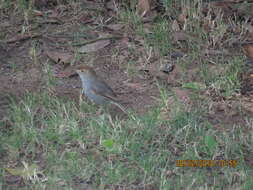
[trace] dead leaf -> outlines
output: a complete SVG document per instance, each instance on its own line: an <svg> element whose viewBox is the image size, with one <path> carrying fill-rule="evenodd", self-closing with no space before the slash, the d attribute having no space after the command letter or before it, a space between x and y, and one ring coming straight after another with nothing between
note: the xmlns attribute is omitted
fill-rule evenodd
<svg viewBox="0 0 253 190"><path fill-rule="evenodd" d="M47 19L43 20L40 22L38 23L43 24L60 24L64 23L60 20L56 18L50 18L52 19Z"/></svg>
<svg viewBox="0 0 253 190"><path fill-rule="evenodd" d="M249 68L245 74L243 74L243 76L241 84L241 92L244 96L246 94L248 95L253 94L253 70L250 69Z"/></svg>
<svg viewBox="0 0 253 190"><path fill-rule="evenodd" d="M38 10L33 10L34 15L37 16L43 16L43 12Z"/></svg>
<svg viewBox="0 0 253 190"><path fill-rule="evenodd" d="M117 4L116 6L114 1L106 1L106 2L105 6L108 11L111 10L117 12L118 10Z"/></svg>
<svg viewBox="0 0 253 190"><path fill-rule="evenodd" d="M180 31L180 28L178 23L177 20L174 20L172 24L172 30L175 31Z"/></svg>
<svg viewBox="0 0 253 190"><path fill-rule="evenodd" d="M69 53L58 52L54 51L46 51L47 56L51 59L56 63L62 63L67 64L65 63L70 63L74 57L74 55Z"/></svg>
<svg viewBox="0 0 253 190"><path fill-rule="evenodd" d="M252 113L253 113L253 95L252 95L248 97L244 97L243 100L242 104L243 108L246 108L244 109Z"/></svg>
<svg viewBox="0 0 253 190"><path fill-rule="evenodd" d="M59 14L60 10L59 13L57 9L55 9L47 11L48 17L49 18L58 18L59 16Z"/></svg>
<svg viewBox="0 0 253 190"><path fill-rule="evenodd" d="M144 15L146 16L141 18L141 19L143 23L149 23L154 21L155 19L156 17L157 19L158 13L157 11L148 11L148 13Z"/></svg>
<svg viewBox="0 0 253 190"><path fill-rule="evenodd" d="M143 27L143 31L144 30L146 34L152 34L153 32L153 25L150 23L144 23Z"/></svg>
<svg viewBox="0 0 253 190"><path fill-rule="evenodd" d="M151 8L150 3L151 3L150 0L139 0L139 1L136 7L137 11L138 14L142 17L143 17L149 12Z"/></svg>
<svg viewBox="0 0 253 190"><path fill-rule="evenodd" d="M253 59L253 44L246 44L242 46L245 51L246 55L252 59Z"/></svg>
<svg viewBox="0 0 253 190"><path fill-rule="evenodd" d="M184 32L182 31L178 31L173 34L173 39L174 37L175 41L185 41L189 40L190 36Z"/></svg>
<svg viewBox="0 0 253 190"><path fill-rule="evenodd" d="M38 170L38 166L35 164L29 165L25 162L23 160L22 165L23 163L23 167L17 168L5 168L10 174L15 176L19 176L27 180L36 178L39 179L38 175L43 176L43 174Z"/></svg>
<svg viewBox="0 0 253 190"><path fill-rule="evenodd" d="M229 56L230 55L229 51L225 49L219 50L210 49L206 49L203 51L204 55L209 55L207 56L212 55L223 55L226 56L224 55Z"/></svg>
<svg viewBox="0 0 253 190"><path fill-rule="evenodd" d="M248 30L248 32L252 34L253 32L253 26L249 24L244 27Z"/></svg>
<svg viewBox="0 0 253 190"><path fill-rule="evenodd" d="M6 26L6 28L11 26L11 24L7 21L4 22L2 21L0 26L3 28L5 28Z"/></svg>
<svg viewBox="0 0 253 190"><path fill-rule="evenodd" d="M22 35L18 35L6 41L6 43L13 43L19 41L23 41L29 39L36 38L42 36L41 32L40 34L36 34Z"/></svg>
<svg viewBox="0 0 253 190"><path fill-rule="evenodd" d="M117 31L123 28L125 26L122 24L109 24L111 25L107 25L106 27L112 30Z"/></svg>
<svg viewBox="0 0 253 190"><path fill-rule="evenodd" d="M178 19L180 23L185 23L186 20L188 15L188 11L186 7L184 7L183 9L182 7L182 12L179 16Z"/></svg>
<svg viewBox="0 0 253 190"><path fill-rule="evenodd" d="M97 51L109 45L110 44L110 40L101 40L94 42L95 43L87 44L79 48L78 51L80 53L87 53Z"/></svg>

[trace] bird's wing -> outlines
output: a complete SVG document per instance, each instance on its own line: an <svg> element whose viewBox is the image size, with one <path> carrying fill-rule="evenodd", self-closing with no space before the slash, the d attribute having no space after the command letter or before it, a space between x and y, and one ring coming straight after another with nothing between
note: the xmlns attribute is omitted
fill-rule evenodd
<svg viewBox="0 0 253 190"><path fill-rule="evenodd" d="M92 91L96 94L102 96L103 96L114 101L116 101L116 98L117 96L109 85L102 80L98 80L100 81L96 81L96 85L93 85L92 87Z"/></svg>

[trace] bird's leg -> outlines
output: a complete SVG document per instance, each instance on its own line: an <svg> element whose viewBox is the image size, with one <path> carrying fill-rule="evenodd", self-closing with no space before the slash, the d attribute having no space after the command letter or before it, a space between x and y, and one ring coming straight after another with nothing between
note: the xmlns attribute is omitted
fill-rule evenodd
<svg viewBox="0 0 253 190"><path fill-rule="evenodd" d="M100 115L104 113L107 113L108 111L108 110L106 105L102 105L100 106L99 107L99 108L96 113L96 115Z"/></svg>
<svg viewBox="0 0 253 190"><path fill-rule="evenodd" d="M102 107L98 107L100 108L96 111L96 115L101 115L103 112L103 108Z"/></svg>
<svg viewBox="0 0 253 190"><path fill-rule="evenodd" d="M127 112L124 107L120 104L116 102L112 101L110 102L115 105L119 108L125 113L127 113Z"/></svg>

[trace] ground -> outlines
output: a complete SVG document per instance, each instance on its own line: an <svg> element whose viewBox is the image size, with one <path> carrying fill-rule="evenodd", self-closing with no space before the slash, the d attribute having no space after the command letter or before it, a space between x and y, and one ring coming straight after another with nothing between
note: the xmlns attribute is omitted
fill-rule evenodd
<svg viewBox="0 0 253 190"><path fill-rule="evenodd" d="M177 4L156 4L149 6L138 4L113 1L77 1L73 2L57 1L34 1L30 6L23 3L18 4L14 1L7 1L0 6L0 65L0 130L1 134L0 163L4 166L0 171L2 189L28 188L100 189L200 189L206 186L215 189L251 189L252 185L253 148L252 134L253 118L252 86L253 82L250 45L242 43L248 39L251 34L249 29L244 31L249 25L246 20L232 20L234 25L230 25L215 6L206 11L204 5L198 4L198 9L190 3L184 7ZM80 65L88 65L93 67L99 76L107 81L117 94L129 113L125 114L113 106L101 111L98 106L81 96L81 82L74 69ZM238 165L232 165L200 168L190 167L175 167L176 160L236 160ZM134 8L147 10L147 14L136 12ZM228 13L224 4L221 10L224 14Z"/></svg>

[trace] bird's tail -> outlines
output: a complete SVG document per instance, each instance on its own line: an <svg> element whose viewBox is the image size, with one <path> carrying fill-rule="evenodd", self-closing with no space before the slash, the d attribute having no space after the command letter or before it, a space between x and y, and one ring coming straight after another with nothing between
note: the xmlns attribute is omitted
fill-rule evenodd
<svg viewBox="0 0 253 190"><path fill-rule="evenodd" d="M114 101L111 101L111 103L115 105L121 109L124 113L127 113L126 109L120 104Z"/></svg>

